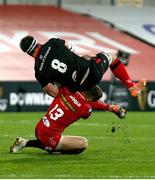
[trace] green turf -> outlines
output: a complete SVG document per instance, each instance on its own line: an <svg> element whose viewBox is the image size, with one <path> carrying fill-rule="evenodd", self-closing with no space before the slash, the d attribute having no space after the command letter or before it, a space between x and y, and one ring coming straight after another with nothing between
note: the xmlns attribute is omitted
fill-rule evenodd
<svg viewBox="0 0 155 180"><path fill-rule="evenodd" d="M89 146L87 150L78 155L51 155L42 150L29 148L25 149L17 154L9 154L9 147L16 136L20 136L33 139L34 135L34 127L37 122L44 113L1 113L0 116L0 179L9 178L7 179L16 178L67 178L71 179L80 178L155 178L155 116L154 112L129 112L126 119L120 121L114 115L107 112L105 113L95 112L89 120L81 120L75 123L66 130L63 134L76 135L80 135L86 137L89 142ZM118 127L115 133L110 132L113 124Z"/></svg>

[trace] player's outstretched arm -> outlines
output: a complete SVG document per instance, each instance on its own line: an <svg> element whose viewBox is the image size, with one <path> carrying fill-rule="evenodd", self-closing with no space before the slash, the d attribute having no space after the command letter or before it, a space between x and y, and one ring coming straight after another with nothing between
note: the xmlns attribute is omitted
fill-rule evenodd
<svg viewBox="0 0 155 180"><path fill-rule="evenodd" d="M118 116L120 119L124 119L126 115L126 110L121 107L122 106L116 105L112 105L105 103L104 103L99 100L98 101L92 102L90 104L93 110L102 110L111 112Z"/></svg>

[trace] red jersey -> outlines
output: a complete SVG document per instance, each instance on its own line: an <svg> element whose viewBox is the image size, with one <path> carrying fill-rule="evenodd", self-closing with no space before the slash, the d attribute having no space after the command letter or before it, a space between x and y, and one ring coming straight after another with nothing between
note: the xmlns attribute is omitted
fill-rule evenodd
<svg viewBox="0 0 155 180"><path fill-rule="evenodd" d="M61 132L68 126L79 119L80 118L85 118L89 117L92 111L92 109L90 105L82 94L78 92L72 93L66 88L60 88L59 91L59 96L54 99L51 105L48 110L43 119L43 121L45 124L46 126L46 119L56 127L54 128L61 130Z"/></svg>
<svg viewBox="0 0 155 180"><path fill-rule="evenodd" d="M54 99L52 103L44 117L39 121L36 127L35 131L37 139L41 142L43 148L44 148L49 151L54 150L55 150L59 141L61 137L61 134L64 130L67 127L71 124L76 121L80 118L88 118L92 111L92 109L90 105L82 94L78 92L74 93L72 93L68 90L65 88L60 88L59 91L59 96Z"/></svg>
<svg viewBox="0 0 155 180"><path fill-rule="evenodd" d="M107 109L108 107L106 104L98 102L98 101L90 103L88 103L86 99L83 95L83 94L78 92L72 93L66 88L60 88L58 97L55 98L52 103L44 117L39 121L37 125L35 130L37 139L39 140L44 148L49 151L51 150L55 150L60 139L62 135L61 135L65 128L67 127L76 121L80 118L88 118L90 115L92 111L92 107L95 109Z"/></svg>

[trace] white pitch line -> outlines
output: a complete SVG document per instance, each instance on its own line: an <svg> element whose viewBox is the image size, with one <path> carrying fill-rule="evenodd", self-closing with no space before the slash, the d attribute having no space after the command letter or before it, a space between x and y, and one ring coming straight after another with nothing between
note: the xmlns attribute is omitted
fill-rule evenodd
<svg viewBox="0 0 155 180"><path fill-rule="evenodd" d="M149 138L143 137L136 137L138 138L134 137L127 137L131 140L142 140L143 141L148 140L146 141L151 140L155 140L155 137L150 137L152 138L148 137ZM91 139L108 139L112 137L108 136L86 136L86 138ZM2 134L4 135L0 135L0 137L5 138L16 138L18 135L17 136L8 134ZM26 138L35 138L35 135L33 134L29 134L31 135L25 135ZM125 137L119 137L121 138L114 137L114 139L119 140L123 139Z"/></svg>
<svg viewBox="0 0 155 180"><path fill-rule="evenodd" d="M100 126L104 126L105 127L109 125L104 123L100 124L98 123L93 123L87 122L83 124L79 122L75 122L77 123L72 124L72 126L94 126L92 127L96 126L99 127Z"/></svg>
<svg viewBox="0 0 155 180"><path fill-rule="evenodd" d="M124 176L113 175L101 176L103 175L99 176L95 176L96 179L93 179L92 178L94 178L94 176L80 175L76 176L76 177L70 174L62 174L64 175L59 174L57 175L52 175L53 177L53 179L47 179L50 180L58 180L59 177L59 180L62 180L65 178L72 180L89 180L91 177L92 180L100 179L109 180L109 178L112 179L120 179L118 180L131 179L138 180L143 179L147 180L154 179L155 177L155 176L128 176L124 177ZM24 179L20 179L18 180L28 180L26 179L25 179L23 178L31 178L35 178L36 180L44 180L46 179L36 179L37 176L38 175L30 175L22 174L24 175L20 175L20 177L24 177L22 178ZM18 176L14 175L15 176L11 175L7 175L8 178L10 177L12 179L11 180L17 180L17 179L13 179L11 177L16 178L18 178ZM49 175L48 177L48 175L43 178L45 178L52 177ZM11 179L6 179L4 180L9 180ZM35 180L33 179L29 179L30 180ZM61 179L62 177L63 179ZM55 178L57 179L54 179ZM77 179L74 179L75 178Z"/></svg>
<svg viewBox="0 0 155 180"><path fill-rule="evenodd" d="M32 124L32 120L18 120L20 121L16 120L11 120L13 121L9 120L10 121L4 120L0 120L0 124L5 124L3 125L12 124L20 124L18 125L22 124L20 125L27 124ZM37 123L37 122L36 121L36 123Z"/></svg>
<svg viewBox="0 0 155 180"><path fill-rule="evenodd" d="M144 137L140 137L134 138L136 137L132 138L134 137L126 137L129 138L131 140L148 140L146 141L151 140L155 140L155 137L150 137L152 138L147 137L149 138ZM87 136L87 138L94 139L108 139L112 137L104 136ZM119 138L115 137L113 138L119 140L120 140L124 138L124 137Z"/></svg>
<svg viewBox="0 0 155 180"><path fill-rule="evenodd" d="M10 134L12 135L8 134L2 134L4 135L0 135L0 137L5 138L15 138L21 136L17 134L18 135L14 135ZM35 138L35 135L33 134L29 135L25 135L25 138Z"/></svg>
<svg viewBox="0 0 155 180"><path fill-rule="evenodd" d="M116 122L114 122L114 124L122 126L122 122L126 127L131 127L146 128L150 128L154 129L155 127L152 123L151 125L145 124L126 124L124 120L122 120L124 121L120 120L120 123ZM109 124L103 123L87 122L84 123L76 122L70 125L75 126L88 126L92 127L90 126L97 127L106 127L111 125ZM34 122L35 121L27 120L22 120L18 121L17 119L17 121L13 120L8 122L9 121L4 120L0 120L0 124L4 125L11 124L16 124L20 125L27 124L33 124ZM37 122L36 123L37 125Z"/></svg>

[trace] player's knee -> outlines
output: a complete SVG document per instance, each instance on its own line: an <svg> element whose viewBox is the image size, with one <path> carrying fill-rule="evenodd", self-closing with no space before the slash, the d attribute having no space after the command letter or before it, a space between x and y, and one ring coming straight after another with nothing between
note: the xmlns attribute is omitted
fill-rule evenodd
<svg viewBox="0 0 155 180"><path fill-rule="evenodd" d="M98 57L106 61L107 61L109 66L115 61L117 57L113 54L111 53L102 52L96 55L98 56Z"/></svg>
<svg viewBox="0 0 155 180"><path fill-rule="evenodd" d="M111 63L108 65L111 65L117 58L118 57L114 54L110 53L109 54L111 58Z"/></svg>
<svg viewBox="0 0 155 180"><path fill-rule="evenodd" d="M80 137L80 139L77 147L74 149L66 151L63 151L63 155L64 153L67 154L79 154L86 150L88 146L88 140L84 137Z"/></svg>
<svg viewBox="0 0 155 180"><path fill-rule="evenodd" d="M79 148L84 150L85 149L88 147L88 141L85 137L81 137L80 141L80 145Z"/></svg>

